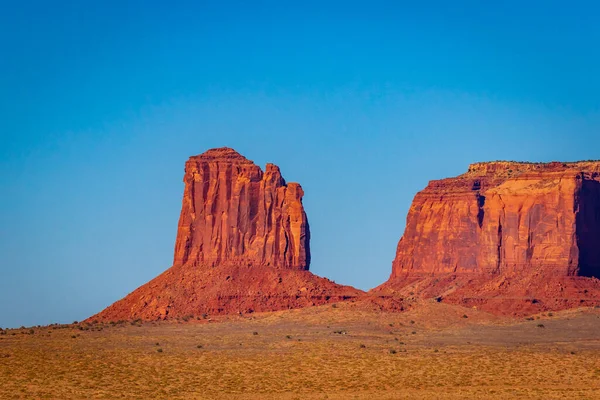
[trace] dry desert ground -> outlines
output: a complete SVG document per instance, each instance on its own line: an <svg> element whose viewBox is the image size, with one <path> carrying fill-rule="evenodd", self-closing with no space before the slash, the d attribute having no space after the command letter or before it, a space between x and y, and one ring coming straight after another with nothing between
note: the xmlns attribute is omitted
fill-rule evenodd
<svg viewBox="0 0 600 400"><path fill-rule="evenodd" d="M0 337L0 399L40 398L57 399L293 399L512 399L600 399L600 309L583 309L541 314L525 319L507 319L465 308L425 300L408 311L397 313L383 312L358 303L345 303L287 311L216 318L209 316L169 322L122 322L114 324L75 324L5 330Z"/></svg>

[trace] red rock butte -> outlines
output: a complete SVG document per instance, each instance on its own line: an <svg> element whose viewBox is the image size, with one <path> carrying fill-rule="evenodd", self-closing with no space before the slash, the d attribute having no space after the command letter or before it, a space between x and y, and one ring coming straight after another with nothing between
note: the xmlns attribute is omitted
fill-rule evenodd
<svg viewBox="0 0 600 400"><path fill-rule="evenodd" d="M456 303L479 306L503 313L527 309L524 304L544 304L549 308L567 308L572 306L598 304L600 292L597 279L600 275L600 161L564 163L527 163L498 161L472 164L466 173L455 178L431 181L425 189L416 195L408 213L405 231L398 244L389 281L376 290L396 288L431 296L436 295Z"/></svg>
<svg viewBox="0 0 600 400"><path fill-rule="evenodd" d="M213 266L228 263L245 263L253 265L270 266L303 270L308 270L310 261L309 240L310 236L307 218L302 204L303 190L298 183L286 183L276 165L267 164L264 174L260 167L230 148L216 148L191 158L186 162L184 180L185 185L182 208L175 247L174 265L192 264Z"/></svg>
<svg viewBox="0 0 600 400"><path fill-rule="evenodd" d="M209 150L201 155L190 157L185 166L183 199L176 240L173 266L160 275L88 320L108 321L138 319L150 320L180 318L191 316L270 311L316 305L354 298L362 292L347 286L343 286L308 272L310 261L310 235L307 217L302 204L303 190L298 183L286 183L277 166L268 163L265 171L232 149L224 147Z"/></svg>

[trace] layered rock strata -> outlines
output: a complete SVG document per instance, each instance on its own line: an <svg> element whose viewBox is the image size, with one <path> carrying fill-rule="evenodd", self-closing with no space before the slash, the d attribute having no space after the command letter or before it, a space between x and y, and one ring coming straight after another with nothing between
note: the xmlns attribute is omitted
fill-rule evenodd
<svg viewBox="0 0 600 400"><path fill-rule="evenodd" d="M241 263L304 270L308 270L310 261L309 241L310 237L308 222L302 203L303 191L298 183L286 183L276 165L267 164L264 174L260 167L230 148L219 148L210 150L201 155L192 157L186 162L184 180L185 185L183 201L175 247L174 266L189 263L212 266L228 263Z"/></svg>
<svg viewBox="0 0 600 400"><path fill-rule="evenodd" d="M408 273L428 273L447 272L462 273L475 272L500 273L526 270L532 266L543 267L558 275L575 276L600 276L600 162L532 164L526 163L494 162L471 165L467 173L455 178L433 181L415 197L409 212L405 232L398 245L392 271L392 278Z"/></svg>
<svg viewBox="0 0 600 400"><path fill-rule="evenodd" d="M515 309L513 300L534 301L539 305L543 297L555 307L564 308L579 304L596 304L598 296L598 281L584 278L600 277L600 162L538 163L494 162L472 164L466 173L457 177L430 182L427 187L416 195L408 214L405 232L398 244L389 281L379 289L412 287L407 293L417 293L440 297L457 303L480 304L497 303L504 298L503 313Z"/></svg>

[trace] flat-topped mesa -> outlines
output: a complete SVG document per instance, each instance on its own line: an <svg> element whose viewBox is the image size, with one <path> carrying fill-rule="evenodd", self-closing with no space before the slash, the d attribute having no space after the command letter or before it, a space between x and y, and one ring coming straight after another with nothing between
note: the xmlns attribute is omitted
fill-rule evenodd
<svg viewBox="0 0 600 400"><path fill-rule="evenodd" d="M408 214L405 232L398 245L391 278L405 277L409 275L445 273L519 273L539 269L563 276L600 276L600 161L536 163L500 162L473 163L466 173L455 178L431 181L425 189L416 195Z"/></svg>
<svg viewBox="0 0 600 400"><path fill-rule="evenodd" d="M549 172L554 172L575 171L592 173L596 172L600 172L600 160L587 160L589 161L565 162L559 162L555 161L546 163L536 162L500 161L481 162L470 164L467 172L461 176L465 177L472 176L489 176L512 177L524 173L532 172L536 173Z"/></svg>
<svg viewBox="0 0 600 400"><path fill-rule="evenodd" d="M261 168L232 149L224 147L209 150L200 155L190 157L186 163L184 179L185 187L175 247L174 266L192 263L199 266L216 266L222 264L240 264L308 270L310 261L308 221L302 205L303 190L298 183L285 183L278 167L268 163L264 173Z"/></svg>

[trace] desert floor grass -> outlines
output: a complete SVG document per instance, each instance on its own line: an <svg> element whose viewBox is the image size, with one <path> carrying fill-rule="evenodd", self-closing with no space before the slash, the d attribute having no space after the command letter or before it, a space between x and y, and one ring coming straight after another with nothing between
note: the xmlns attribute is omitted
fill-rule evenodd
<svg viewBox="0 0 600 400"><path fill-rule="evenodd" d="M428 303L404 313L385 313L344 304L281 312L187 322L52 326L29 329L7 330L0 338L0 398L99 399L179 399L393 399L414 398L437 399L489 398L590 399L600 398L600 310L580 310L538 316L532 320L506 320L458 307Z"/></svg>

